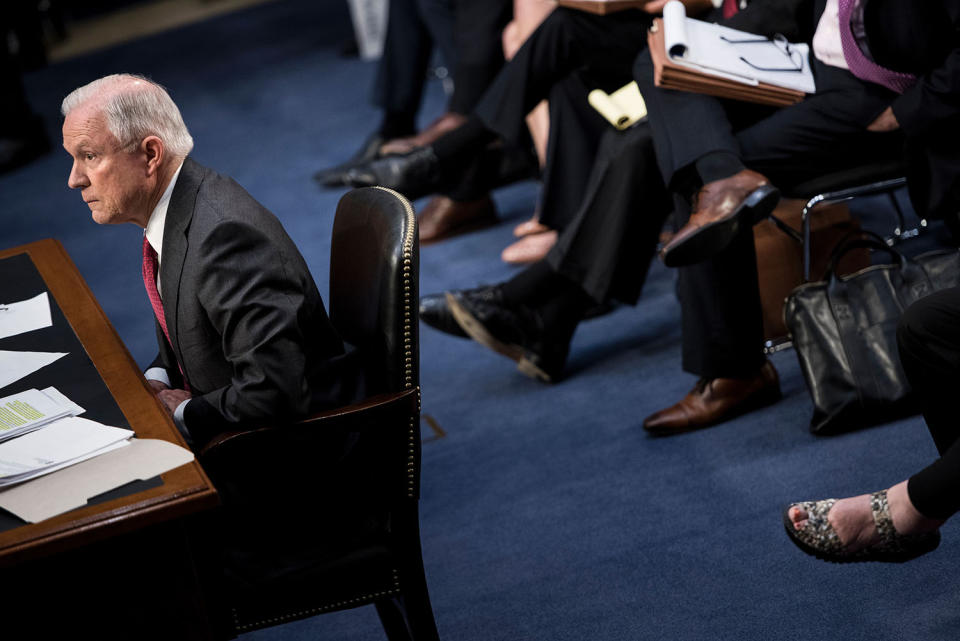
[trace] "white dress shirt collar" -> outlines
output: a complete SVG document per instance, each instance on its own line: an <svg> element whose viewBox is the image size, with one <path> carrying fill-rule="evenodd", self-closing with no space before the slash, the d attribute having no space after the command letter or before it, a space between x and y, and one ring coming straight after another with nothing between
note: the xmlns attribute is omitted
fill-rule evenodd
<svg viewBox="0 0 960 641"><path fill-rule="evenodd" d="M162 260L162 243L166 216L172 193L182 167L183 163L181 162L171 179L168 185L150 216L144 232L148 242L157 254L157 264L160 265Z"/></svg>

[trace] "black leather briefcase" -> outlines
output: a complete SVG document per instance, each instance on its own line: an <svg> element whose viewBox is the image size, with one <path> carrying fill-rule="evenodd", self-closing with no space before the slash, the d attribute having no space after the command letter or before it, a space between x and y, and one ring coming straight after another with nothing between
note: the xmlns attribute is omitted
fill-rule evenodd
<svg viewBox="0 0 960 641"><path fill-rule="evenodd" d="M880 237L868 232L859 232L840 243L834 251L823 281L803 284L792 291L784 308L784 320L789 331L815 408L809 429L816 434L832 434L886 421L915 411L909 385L899 360L896 338L896 327L902 313L910 304L934 291L960 285L960 251L953 249L930 252L910 259L888 246ZM894 264L874 265L844 277L835 276L835 266L845 253L861 246L890 253Z"/></svg>

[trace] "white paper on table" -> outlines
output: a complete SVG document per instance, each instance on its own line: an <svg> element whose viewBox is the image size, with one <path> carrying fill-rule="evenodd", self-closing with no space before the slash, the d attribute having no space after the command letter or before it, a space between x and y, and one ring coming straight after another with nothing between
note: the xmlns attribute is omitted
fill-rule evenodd
<svg viewBox="0 0 960 641"><path fill-rule="evenodd" d="M0 443L0 486L14 482L19 482L35 476L35 472L52 471L95 455L132 437L133 431L104 425L84 418L68 417L54 422L41 429L13 439Z"/></svg>
<svg viewBox="0 0 960 641"><path fill-rule="evenodd" d="M43 476L0 491L0 507L31 523L35 523L70 510L84 506L91 498L135 480L146 480L194 460L192 452L169 442L152 439L134 439L128 441L129 445L76 464L48 475Z"/></svg>
<svg viewBox="0 0 960 641"><path fill-rule="evenodd" d="M36 389L31 389L19 393L0 398L0 442L42 427L53 421L71 414L73 407L63 406L49 396Z"/></svg>
<svg viewBox="0 0 960 641"><path fill-rule="evenodd" d="M7 386L34 372L66 355L68 353L36 352L0 350L0 388ZM1 316L6 312L0 312Z"/></svg>
<svg viewBox="0 0 960 641"><path fill-rule="evenodd" d="M48 294L44 292L32 298L18 302L3 304L6 309L0 310L0 339L19 334L51 326L52 322Z"/></svg>
<svg viewBox="0 0 960 641"><path fill-rule="evenodd" d="M85 413L85 409L80 406L67 397L54 387L50 386L39 391L63 408L68 409L71 416L76 416Z"/></svg>

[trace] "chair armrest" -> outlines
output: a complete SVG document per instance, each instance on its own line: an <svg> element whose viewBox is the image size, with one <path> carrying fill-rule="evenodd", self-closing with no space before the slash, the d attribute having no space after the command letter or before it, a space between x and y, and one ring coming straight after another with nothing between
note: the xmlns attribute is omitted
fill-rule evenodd
<svg viewBox="0 0 960 641"><path fill-rule="evenodd" d="M339 426L361 420L367 416L387 415L399 412L415 414L419 413L419 386L404 391L377 395L353 404L320 412L296 422L274 426L264 426L243 430L222 432L211 439L200 451L200 459L215 455L223 448L241 441L282 439L286 433L300 431L306 427L313 429Z"/></svg>

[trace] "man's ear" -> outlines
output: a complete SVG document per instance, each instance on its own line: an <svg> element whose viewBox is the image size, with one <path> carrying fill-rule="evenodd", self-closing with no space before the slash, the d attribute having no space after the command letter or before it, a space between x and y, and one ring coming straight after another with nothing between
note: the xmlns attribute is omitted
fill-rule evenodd
<svg viewBox="0 0 960 641"><path fill-rule="evenodd" d="M165 156L165 149L162 140L156 136L147 136L141 143L140 148L146 159L146 172L147 176L152 176L157 172Z"/></svg>

